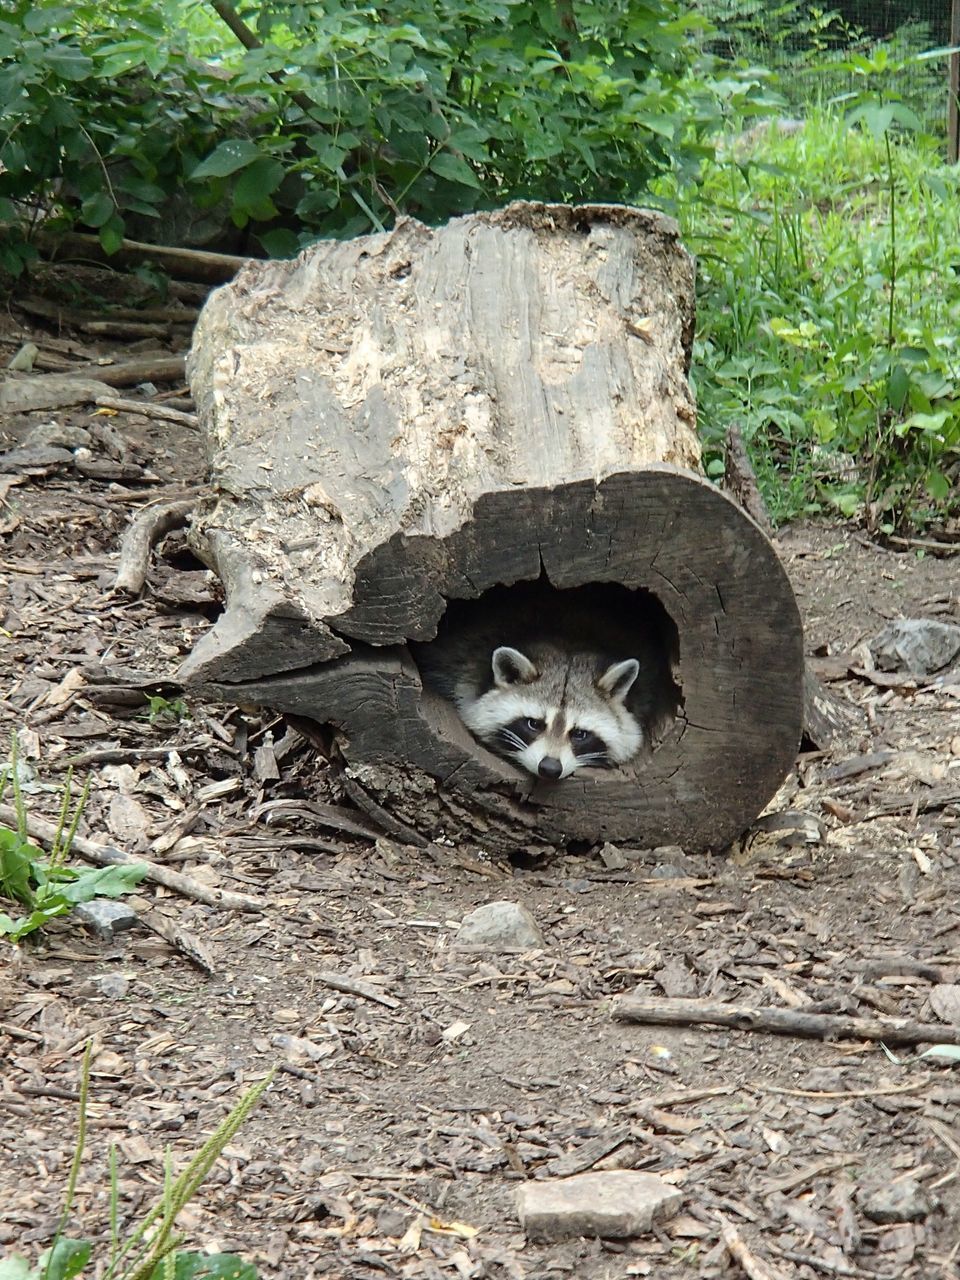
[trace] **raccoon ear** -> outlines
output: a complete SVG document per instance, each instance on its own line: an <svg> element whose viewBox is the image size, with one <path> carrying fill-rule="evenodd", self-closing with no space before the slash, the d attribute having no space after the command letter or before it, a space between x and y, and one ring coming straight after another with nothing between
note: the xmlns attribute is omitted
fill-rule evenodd
<svg viewBox="0 0 960 1280"><path fill-rule="evenodd" d="M504 645L494 650L492 657L492 667L495 683L498 687L505 688L513 685L530 683L537 678L538 672L533 662L518 650Z"/></svg>
<svg viewBox="0 0 960 1280"><path fill-rule="evenodd" d="M597 688L613 701L622 702L628 693L638 676L640 668L638 660L631 658L613 664L607 668L597 680Z"/></svg>

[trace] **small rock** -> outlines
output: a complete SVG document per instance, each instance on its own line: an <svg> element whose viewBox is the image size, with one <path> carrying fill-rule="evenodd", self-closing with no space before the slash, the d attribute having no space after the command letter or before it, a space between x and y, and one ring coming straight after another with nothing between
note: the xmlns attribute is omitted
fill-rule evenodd
<svg viewBox="0 0 960 1280"><path fill-rule="evenodd" d="M96 976L91 979L91 983L98 993L108 999L121 999L125 997L130 987L130 980L120 974L110 973Z"/></svg>
<svg viewBox="0 0 960 1280"><path fill-rule="evenodd" d="M481 906L464 917L455 937L455 942L461 945L484 945L496 948L520 948L543 947L544 938L531 913L521 905L510 901L498 901Z"/></svg>
<svg viewBox="0 0 960 1280"><path fill-rule="evenodd" d="M901 619L889 624L869 642L869 647L879 669L886 671L905 671L912 674L927 675L947 667L960 653L960 626L931 619Z"/></svg>
<svg viewBox="0 0 960 1280"><path fill-rule="evenodd" d="M92 439L90 432L82 428L67 424L51 422L38 425L31 429L22 442L24 447L57 446L67 449L74 449L78 447L90 446Z"/></svg>
<svg viewBox="0 0 960 1280"><path fill-rule="evenodd" d="M656 1175L631 1170L585 1173L567 1178L526 1182L518 1191L518 1206L520 1221L530 1241L553 1241L580 1236L610 1238L633 1237L649 1231L654 1221L671 1215L678 1209L682 1199L681 1193Z"/></svg>
<svg viewBox="0 0 960 1280"><path fill-rule="evenodd" d="M393 1206L385 1205L380 1208L376 1218L377 1234L384 1237L399 1238L404 1234L407 1224L407 1217Z"/></svg>
<svg viewBox="0 0 960 1280"><path fill-rule="evenodd" d="M895 1183L885 1185L865 1194L860 1201L860 1207L864 1215L876 1224L885 1224L921 1221L932 1211L933 1204L926 1190L914 1179L908 1178Z"/></svg>
<svg viewBox="0 0 960 1280"><path fill-rule="evenodd" d="M628 860L616 845L607 842L600 848L599 853L602 862L607 869L615 871L622 870L628 866Z"/></svg>
<svg viewBox="0 0 960 1280"><path fill-rule="evenodd" d="M660 863L650 870L650 879L683 879L687 878L687 874L682 866L671 863Z"/></svg>
<svg viewBox="0 0 960 1280"><path fill-rule="evenodd" d="M72 914L83 923L87 925L104 941L110 942L117 932L137 925L138 918L135 912L123 902L99 898L76 906Z"/></svg>

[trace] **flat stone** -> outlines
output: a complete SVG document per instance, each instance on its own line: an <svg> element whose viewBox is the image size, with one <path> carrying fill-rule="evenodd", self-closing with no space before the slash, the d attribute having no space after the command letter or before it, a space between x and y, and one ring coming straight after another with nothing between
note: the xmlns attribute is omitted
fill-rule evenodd
<svg viewBox="0 0 960 1280"><path fill-rule="evenodd" d="M678 1210L682 1200L682 1193L656 1175L631 1170L584 1173L567 1178L526 1182L518 1190L518 1206L520 1221L529 1240L543 1242L583 1236L609 1238L633 1237L649 1231L654 1221L670 1216Z"/></svg>
<svg viewBox="0 0 960 1280"><path fill-rule="evenodd" d="M947 667L960 653L960 626L933 619L899 619L889 624L868 643L879 669L886 671L905 671L912 674L927 675Z"/></svg>
<svg viewBox="0 0 960 1280"><path fill-rule="evenodd" d="M0 388L0 413L24 413L33 411L59 408L79 403L95 403L97 396L114 390L103 383L92 379L58 374L31 374L10 376Z"/></svg>
<svg viewBox="0 0 960 1280"><path fill-rule="evenodd" d="M534 918L526 908L517 903L509 901L496 901L479 907L464 917L455 937L455 943L462 945L484 945L493 948L522 948L541 947L545 945L543 936Z"/></svg>
<svg viewBox="0 0 960 1280"><path fill-rule="evenodd" d="M133 927L138 921L137 913L122 902L103 898L97 898L88 902L79 904L73 910L72 915L91 928L103 941L111 941L117 932Z"/></svg>
<svg viewBox="0 0 960 1280"><path fill-rule="evenodd" d="M930 1197L922 1185L914 1179L908 1178L895 1183L885 1184L865 1194L860 1201L860 1207L864 1215L876 1224L887 1224L921 1221L931 1212L933 1205Z"/></svg>

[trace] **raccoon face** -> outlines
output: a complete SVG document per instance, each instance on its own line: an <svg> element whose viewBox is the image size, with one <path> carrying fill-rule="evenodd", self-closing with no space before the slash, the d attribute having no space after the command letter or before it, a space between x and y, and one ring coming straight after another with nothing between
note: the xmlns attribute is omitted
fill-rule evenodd
<svg viewBox="0 0 960 1280"><path fill-rule="evenodd" d="M631 658L604 667L591 655L544 654L538 661L516 649L503 645L492 653L493 687L474 701L459 708L462 720L489 747L507 756L535 776L559 781L581 767L611 767L629 760L642 745L642 730L624 702L639 673L639 661Z"/></svg>

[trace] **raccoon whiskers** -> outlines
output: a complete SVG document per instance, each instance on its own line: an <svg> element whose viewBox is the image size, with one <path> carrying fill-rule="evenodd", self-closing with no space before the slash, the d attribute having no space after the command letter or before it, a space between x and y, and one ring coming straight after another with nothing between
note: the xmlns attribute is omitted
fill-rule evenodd
<svg viewBox="0 0 960 1280"><path fill-rule="evenodd" d="M522 752L528 745L518 735L508 728L503 728L498 731L498 736L505 746L515 748L518 752Z"/></svg>

